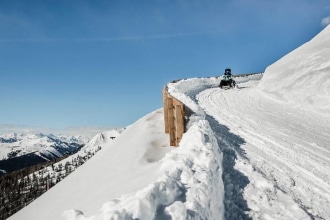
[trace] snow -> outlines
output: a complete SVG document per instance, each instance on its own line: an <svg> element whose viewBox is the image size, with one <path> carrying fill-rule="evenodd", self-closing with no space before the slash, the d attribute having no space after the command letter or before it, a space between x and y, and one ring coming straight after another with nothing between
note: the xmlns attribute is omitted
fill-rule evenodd
<svg viewBox="0 0 330 220"><path fill-rule="evenodd" d="M233 167L237 171L241 172L248 180L247 184L236 185L245 192L241 202L246 203L245 212L254 219L328 219L330 215L329 207L330 203L330 147L330 116L327 110L329 106L330 54L330 43L329 38L330 26L313 39L267 68L261 81L249 81L238 84L242 89L225 91L213 88L207 89L198 94L196 99L214 125L213 130L218 130L219 145L223 150L225 160L227 156L226 149L234 149L237 158ZM310 84L305 85L307 77ZM228 186L224 190L228 192ZM229 170L224 168L225 173Z"/></svg>
<svg viewBox="0 0 330 220"><path fill-rule="evenodd" d="M324 29L324 30L311 40L285 56L267 68L263 78L258 87L264 92L272 97L285 102L297 105L300 108L308 108L323 114L330 115L330 36L330 25Z"/></svg>
<svg viewBox="0 0 330 220"><path fill-rule="evenodd" d="M218 86L220 78L195 78L177 81L167 85L168 91L187 106L193 113L190 117L187 128L178 148L168 147L169 137L164 133L163 112L159 109L143 117L124 131L114 141L109 137L113 135L105 132L94 137L89 146L103 146L101 151L56 186L9 219L14 220L28 219L57 220L148 219L315 219L330 219L330 146L329 84L330 80L330 43L329 39L330 26L327 26L319 35L268 67L266 73L234 78L241 89L221 90Z"/></svg>
<svg viewBox="0 0 330 220"><path fill-rule="evenodd" d="M203 91L198 97L199 103L216 122L227 127L230 133L218 142L223 143L224 148L234 148L238 157L234 168L241 172L248 178L250 183L244 189L244 197L249 207L251 215L258 219L264 219L266 215L270 216L274 219L278 219L282 215L281 219L309 219L309 215L323 217L330 216L328 209L330 202L330 195L329 190L330 182L329 169L330 171L329 150L330 135L329 119L297 108L271 99L258 92L253 83L245 83L246 88L238 91L234 90L225 92L212 89ZM239 144L236 143L238 136L241 140ZM284 204L292 204L292 208ZM275 205L279 203L282 207ZM261 182L266 183L261 186Z"/></svg>
<svg viewBox="0 0 330 220"><path fill-rule="evenodd" d="M185 219L189 218L202 219L217 219L223 215L223 204L222 200L223 194L221 176L222 173L221 168L222 157L217 147L216 140L210 127L207 121L202 120L198 123L193 125L184 136L181 143L184 147L180 147L168 153L163 160L159 169L161 174L157 180L135 194L122 196L118 199L105 204L102 208L102 212L98 215L91 218L82 218L82 214L71 219L104 219L105 216L121 219L149 219L160 218ZM201 156L199 158L195 157L197 153Z"/></svg>
<svg viewBox="0 0 330 220"><path fill-rule="evenodd" d="M70 136L70 137L62 135L60 136L56 136L52 134L48 134L36 133L38 134L30 133L22 133L20 134L13 133L7 134L0 135L0 159L7 159L10 152L15 151L20 151L16 156L21 156L29 153L38 152L48 156L56 155L60 157L74 150L76 148L79 146L72 144L77 144L81 145L86 143L89 141L87 138L80 136Z"/></svg>
<svg viewBox="0 0 330 220"><path fill-rule="evenodd" d="M32 203L26 208L14 215L9 219L57 219L62 219L62 214L64 211L72 208L83 211L87 215L91 215L98 212L103 204L124 194L132 193L146 186L157 179L158 169L160 165L159 160L171 149L167 146L168 138L163 131L163 115L158 111L146 116L129 127L115 139L112 139L113 131L103 133L96 136L89 144L103 147L99 152L82 166L46 193Z"/></svg>

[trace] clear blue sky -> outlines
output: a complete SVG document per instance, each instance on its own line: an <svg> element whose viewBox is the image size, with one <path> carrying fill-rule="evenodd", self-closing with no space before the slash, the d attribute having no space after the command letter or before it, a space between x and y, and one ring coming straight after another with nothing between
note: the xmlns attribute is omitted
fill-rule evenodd
<svg viewBox="0 0 330 220"><path fill-rule="evenodd" d="M326 0L230 0L226 1L214 0L110 0L106 1L44 0L0 0L0 131L6 127L27 126L61 129L72 127L95 126L121 127L131 124L142 116L162 106L161 90L166 83L175 79L221 75L225 67L231 67L234 74L264 71L266 67L287 53L310 39L324 28L330 19L330 2Z"/></svg>

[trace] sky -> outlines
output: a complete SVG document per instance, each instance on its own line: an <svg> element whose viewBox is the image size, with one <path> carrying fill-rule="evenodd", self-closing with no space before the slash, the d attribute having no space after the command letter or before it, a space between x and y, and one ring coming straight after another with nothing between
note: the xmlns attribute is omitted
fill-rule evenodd
<svg viewBox="0 0 330 220"><path fill-rule="evenodd" d="M146 114L162 107L162 88L167 83L176 79L222 75L225 68L230 67L234 74L257 72L263 72L267 67L286 54L309 40L330 23L330 4L328 0L277 0L232 0L228 1L210 0L152 0L89 1L33 0L0 0L0 133L24 130L61 131L89 129L93 130L128 126Z"/></svg>

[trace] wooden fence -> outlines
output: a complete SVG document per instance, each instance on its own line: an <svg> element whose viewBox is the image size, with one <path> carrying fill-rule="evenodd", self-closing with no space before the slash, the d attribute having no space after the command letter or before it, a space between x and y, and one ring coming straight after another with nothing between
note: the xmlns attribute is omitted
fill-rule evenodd
<svg viewBox="0 0 330 220"><path fill-rule="evenodd" d="M185 108L184 104L170 95L165 87L163 90L163 95L164 115L165 129L165 133L168 133L170 137L170 145L175 147L179 146L179 144L185 131Z"/></svg>

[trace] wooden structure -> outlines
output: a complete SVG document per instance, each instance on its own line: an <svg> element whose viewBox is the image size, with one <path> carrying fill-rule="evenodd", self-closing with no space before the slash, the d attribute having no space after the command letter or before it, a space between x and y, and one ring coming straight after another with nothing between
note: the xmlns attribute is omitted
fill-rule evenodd
<svg viewBox="0 0 330 220"><path fill-rule="evenodd" d="M185 108L184 104L169 94L166 88L166 86L163 90L163 95L164 115L165 129L165 133L168 133L170 137L170 145L173 146L179 146L179 144L185 131Z"/></svg>

